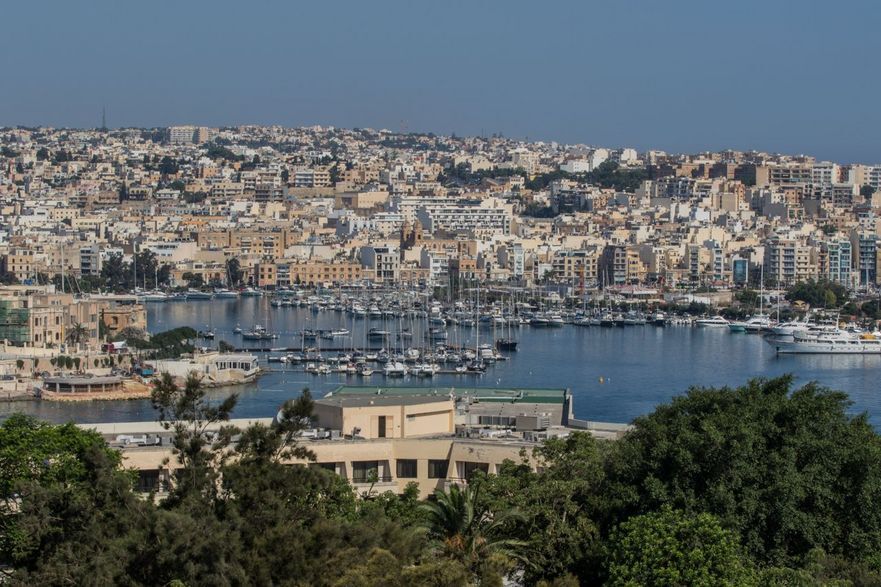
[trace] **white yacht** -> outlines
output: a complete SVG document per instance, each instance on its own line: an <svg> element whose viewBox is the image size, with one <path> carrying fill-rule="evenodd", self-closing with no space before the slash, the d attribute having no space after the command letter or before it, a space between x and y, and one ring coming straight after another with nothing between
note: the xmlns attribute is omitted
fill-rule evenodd
<svg viewBox="0 0 881 587"><path fill-rule="evenodd" d="M160 291L153 291L151 292L146 292L143 296L143 301L148 302L164 302L168 300L168 295Z"/></svg>
<svg viewBox="0 0 881 587"><path fill-rule="evenodd" d="M777 337L792 337L797 332L807 332L811 327L810 322L795 320L791 321L780 323L770 328L771 334Z"/></svg>
<svg viewBox="0 0 881 587"><path fill-rule="evenodd" d="M403 363L396 361L390 361L384 365L383 370L384 375L390 377L402 377L407 375L408 371L407 367Z"/></svg>
<svg viewBox="0 0 881 587"><path fill-rule="evenodd" d="M795 332L791 338L770 337L766 339L776 350L778 354L881 354L881 333L857 333L838 330L832 331L824 330L813 332Z"/></svg>
<svg viewBox="0 0 881 587"><path fill-rule="evenodd" d="M725 318L719 315L711 317L706 317L698 319L695 322L696 325L700 327L728 327L729 323Z"/></svg>
<svg viewBox="0 0 881 587"><path fill-rule="evenodd" d="M747 328L747 323L744 321L729 321L728 327L731 332L746 332Z"/></svg>
<svg viewBox="0 0 881 587"><path fill-rule="evenodd" d="M769 330L773 326L773 322L769 316L762 314L758 314L751 317L744 323L744 327L747 332L755 333Z"/></svg>

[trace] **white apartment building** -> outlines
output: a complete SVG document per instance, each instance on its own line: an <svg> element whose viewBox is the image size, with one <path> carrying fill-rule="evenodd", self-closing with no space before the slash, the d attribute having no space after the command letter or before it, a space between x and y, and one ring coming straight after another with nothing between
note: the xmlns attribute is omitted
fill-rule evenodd
<svg viewBox="0 0 881 587"><path fill-rule="evenodd" d="M169 242L159 241L148 241L141 245L140 250L150 250L156 255L157 261L161 264L165 263L172 264L189 260L193 260L198 252L198 244L194 241L173 241Z"/></svg>
<svg viewBox="0 0 881 587"><path fill-rule="evenodd" d="M306 188L327 187L331 185L331 178L328 170L315 168L316 169L305 169L296 171L293 178L293 185L297 188Z"/></svg>
<svg viewBox="0 0 881 587"><path fill-rule="evenodd" d="M449 256L444 252L422 249L420 257L420 267L424 268L429 270L429 285L433 286L446 284L448 279L449 271Z"/></svg>
<svg viewBox="0 0 881 587"><path fill-rule="evenodd" d="M377 281L396 282L400 275L400 254L397 248L386 246L363 246L360 250L360 258L362 267L371 270L374 274Z"/></svg>
<svg viewBox="0 0 881 587"><path fill-rule="evenodd" d="M511 233L513 213L510 205L502 204L492 198L483 201L479 205L438 203L422 205L415 215L427 232L434 233L438 231L455 232L477 232L507 235Z"/></svg>
<svg viewBox="0 0 881 587"><path fill-rule="evenodd" d="M839 182L839 174L840 170L839 165L828 161L825 161L814 164L811 170L811 181L814 186L825 185L831 185Z"/></svg>
<svg viewBox="0 0 881 587"><path fill-rule="evenodd" d="M570 159L560 166L560 170L571 174L585 173L591 171L590 162L586 159Z"/></svg>

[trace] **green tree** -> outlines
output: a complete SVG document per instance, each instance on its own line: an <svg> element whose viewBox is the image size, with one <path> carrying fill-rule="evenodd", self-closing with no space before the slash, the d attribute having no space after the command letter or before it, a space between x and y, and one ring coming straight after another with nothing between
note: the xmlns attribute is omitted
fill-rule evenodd
<svg viewBox="0 0 881 587"><path fill-rule="evenodd" d="M88 328L81 323L77 322L66 332L66 339L70 344L77 345L88 339L89 331L88 333Z"/></svg>
<svg viewBox="0 0 881 587"><path fill-rule="evenodd" d="M523 521L523 514L513 509L490 511L480 500L479 482L476 489L471 483L465 489L453 484L448 491L436 490L433 501L426 502L422 507L426 520L424 524L429 536L434 542L440 554L461 563L476 575L480 575L488 564L499 565L504 573L508 569L507 564L517 561L527 562L526 542L513 537L512 529L515 524Z"/></svg>
<svg viewBox="0 0 881 587"><path fill-rule="evenodd" d="M190 272L186 272L181 276L187 283L187 287L193 289L198 289L204 286L203 275Z"/></svg>
<svg viewBox="0 0 881 587"><path fill-rule="evenodd" d="M153 407L158 411L158 419L162 427L173 432L172 448L180 466L178 481L173 490L173 498L179 499L213 493L217 483L217 469L236 429L222 424L228 421L238 398L237 394L232 394L215 406L207 399L207 392L198 374L194 372L187 377L183 386L178 386L169 374L165 373L155 381L151 396Z"/></svg>
<svg viewBox="0 0 881 587"><path fill-rule="evenodd" d="M816 307L834 308L849 301L849 294L846 287L836 282L824 279L816 280L811 279L807 281L797 283L788 290L787 289L786 298L791 301L801 301Z"/></svg>
<svg viewBox="0 0 881 587"><path fill-rule="evenodd" d="M686 585L698 587L732 586L737 587L754 583L749 563L744 562L735 534L724 529L715 517L705 513L693 515L680 511L665 509L658 512L633 517L622 523L611 536L608 566L608 586L671 586Z"/></svg>
<svg viewBox="0 0 881 587"><path fill-rule="evenodd" d="M107 288L118 292L128 290L132 287L133 276L128 264L124 262L122 254L118 253L114 253L107 256L102 265L101 276Z"/></svg>
<svg viewBox="0 0 881 587"><path fill-rule="evenodd" d="M738 302L744 306L749 307L754 307L758 305L759 301L759 294L755 290L749 289L744 289L736 293L735 297Z"/></svg>
<svg viewBox="0 0 881 587"><path fill-rule="evenodd" d="M872 504L881 503L881 442L865 415L850 416L847 395L810 384L793 391L791 376L752 381L736 389L695 388L634 422L634 429L613 445L602 490L608 501L599 508L604 527L609 528L630 515L655 511L665 506L690 511L716 514L724 526L737 532L748 554L761 564L796 565L813 548L858 559L867 557L881 550L881 509Z"/></svg>
<svg viewBox="0 0 881 587"><path fill-rule="evenodd" d="M173 175L177 173L179 169L178 162L169 156L164 156L161 160L159 164L159 170L161 174L166 175Z"/></svg>
<svg viewBox="0 0 881 587"><path fill-rule="evenodd" d="M502 464L497 475L490 475L480 481L481 499L491 511L513 508L523 513L523 519L514 525L514 534L526 538L530 564L522 566L528 584L543 580L552 580L569 572L586 578L600 563L602 546L598 527L585 511L594 509L604 474L604 446L587 433L574 433L563 439L550 439L532 452L538 471L525 460L520 463L507 461Z"/></svg>
<svg viewBox="0 0 881 587"><path fill-rule="evenodd" d="M243 276L239 260L235 257L231 257L226 262L226 267L228 282L231 286L235 286L241 283Z"/></svg>
<svg viewBox="0 0 881 587"><path fill-rule="evenodd" d="M63 528L33 528L25 515L30 510L32 493L51 487L65 487L89 478L87 454L115 468L120 462L120 454L109 449L97 433L81 429L72 423L61 426L54 426L21 414L13 414L0 425L0 566L7 564L30 566L43 554L41 544L43 536L61 532Z"/></svg>

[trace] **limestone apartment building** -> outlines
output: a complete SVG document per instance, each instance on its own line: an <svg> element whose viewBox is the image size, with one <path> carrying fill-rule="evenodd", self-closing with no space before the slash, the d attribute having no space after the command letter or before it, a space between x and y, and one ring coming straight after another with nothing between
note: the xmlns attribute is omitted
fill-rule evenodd
<svg viewBox="0 0 881 587"><path fill-rule="evenodd" d="M303 435L302 443L317 456L311 466L326 468L345 478L360 492L367 490L402 492L411 481L417 483L422 497L428 496L436 489L466 483L476 471L495 473L506 459L521 462L524 456L534 465L532 449L549 437L564 436L575 430L586 430L601 438L616 438L628 428L624 425L587 422L573 418L571 393L566 389L434 388L428 387L358 387L342 386L315 402L314 427ZM156 422L108 424L83 424L84 428L95 429L123 453L125 465L139 471L139 488L143 491L165 491L168 487L177 464L171 454L169 434ZM239 420L231 423L242 428L255 421ZM257 420L268 425L273 418Z"/></svg>

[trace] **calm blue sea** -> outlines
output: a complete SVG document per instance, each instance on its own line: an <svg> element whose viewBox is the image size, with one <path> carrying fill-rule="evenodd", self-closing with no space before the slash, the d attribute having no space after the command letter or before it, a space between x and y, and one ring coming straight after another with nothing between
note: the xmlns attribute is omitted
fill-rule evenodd
<svg viewBox="0 0 881 587"><path fill-rule="evenodd" d="M751 378L793 373L800 384L815 381L850 394L855 412L867 411L875 425L881 425L881 401L879 395L881 356L778 356L760 336L730 333L725 329L706 329L678 326L667 327L583 328L568 325L559 329L516 328L512 333L519 341L519 348L508 361L498 363L480 377L448 375L427 380L416 377L387 381L378 372L369 381L375 385L396 385L562 387L572 390L577 418L624 423L685 391L690 386L738 385ZM298 334L303 328L322 329L341 327L352 330L355 346L364 346L366 328L373 325L395 331L400 327L394 322L354 320L345 313L328 311L315 313L306 308L272 308L264 297L179 303L148 304L148 323L152 333L179 326L215 329L218 341L224 339L238 347L248 345L231 332L239 324L245 331L258 323L279 334L279 339L259 345L277 347L301 344ZM320 394L343 384L364 384L362 379L343 375L313 376L292 369L266 374L254 385L235 390L241 395L235 417L271 417L283 401L297 395L305 386ZM25 402L0 403L0 416L21 410L50 421L100 422L150 420L155 417L148 400L83 403ZM473 343L478 333L474 328L450 327L450 343ZM412 345L421 345L422 321L412 320L402 326L413 330ZM492 329L480 329L481 341L491 338ZM231 390L216 390L211 393L219 399ZM335 345L353 341L341 338Z"/></svg>

